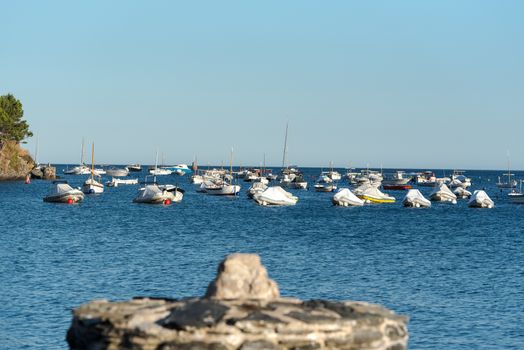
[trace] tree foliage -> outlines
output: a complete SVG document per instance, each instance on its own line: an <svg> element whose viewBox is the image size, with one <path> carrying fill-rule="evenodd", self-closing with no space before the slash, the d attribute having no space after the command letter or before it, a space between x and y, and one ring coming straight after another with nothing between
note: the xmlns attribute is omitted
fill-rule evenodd
<svg viewBox="0 0 524 350"><path fill-rule="evenodd" d="M11 94L0 96L0 143L7 141L13 141L20 142L26 138L33 135L29 128L28 124L23 118L23 113L22 103Z"/></svg>

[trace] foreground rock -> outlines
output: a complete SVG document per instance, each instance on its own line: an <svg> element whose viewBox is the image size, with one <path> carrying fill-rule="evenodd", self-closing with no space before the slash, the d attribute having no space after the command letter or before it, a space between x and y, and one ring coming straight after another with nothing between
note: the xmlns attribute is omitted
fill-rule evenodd
<svg viewBox="0 0 524 350"><path fill-rule="evenodd" d="M71 349L104 349L163 350L186 349L202 350L206 349L221 350L302 349L368 349L401 350L407 348L407 318L396 314L380 306L358 302L334 302L322 300L303 301L296 299L278 297L278 289L275 282L269 279L257 255L234 254L221 263L217 278L209 285L206 297L177 300L141 298L123 302L93 301L74 310L74 317L66 339Z"/></svg>

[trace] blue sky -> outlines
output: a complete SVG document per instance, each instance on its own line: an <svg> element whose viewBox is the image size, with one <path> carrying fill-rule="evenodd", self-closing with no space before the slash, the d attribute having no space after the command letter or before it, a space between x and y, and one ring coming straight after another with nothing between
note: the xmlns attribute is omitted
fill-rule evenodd
<svg viewBox="0 0 524 350"><path fill-rule="evenodd" d="M524 1L262 1L198 1L90 1L85 3L66 1L5 1L2 5L0 66L0 94L11 92L23 101L26 118L39 139L39 161L78 163L81 140L95 141L97 161L104 163L153 162L158 148L168 163L190 162L196 154L201 165L227 163L232 146L236 163L259 165L265 152L268 163L280 166L286 120L289 121L288 160L302 166L327 166L331 160L336 166L407 167L438 168L505 168L508 150L515 168L524 169L524 39ZM34 138L26 145L33 152Z"/></svg>

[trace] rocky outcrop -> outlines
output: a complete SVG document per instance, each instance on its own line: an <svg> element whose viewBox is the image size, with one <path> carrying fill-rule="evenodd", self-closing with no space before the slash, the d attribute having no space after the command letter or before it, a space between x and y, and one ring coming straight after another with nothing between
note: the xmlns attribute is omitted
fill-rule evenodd
<svg viewBox="0 0 524 350"><path fill-rule="evenodd" d="M33 168L31 172L31 176L32 178L48 180L53 180L57 178L56 175L56 168L49 164L47 165L43 165Z"/></svg>
<svg viewBox="0 0 524 350"><path fill-rule="evenodd" d="M0 144L0 180L16 180L23 179L30 173L34 166L34 161L26 150L22 149L18 143L13 141L5 141Z"/></svg>
<svg viewBox="0 0 524 350"><path fill-rule="evenodd" d="M67 335L67 340L71 349L173 350L178 349L209 350L316 349L348 349L401 350L407 348L407 318L377 305L353 301L339 302L320 300L303 301L292 298L279 297L275 282L267 278L267 273L256 255L234 254L221 263L217 278L211 283L204 298L168 299L138 298L125 302L94 301L81 306L73 311L73 320Z"/></svg>

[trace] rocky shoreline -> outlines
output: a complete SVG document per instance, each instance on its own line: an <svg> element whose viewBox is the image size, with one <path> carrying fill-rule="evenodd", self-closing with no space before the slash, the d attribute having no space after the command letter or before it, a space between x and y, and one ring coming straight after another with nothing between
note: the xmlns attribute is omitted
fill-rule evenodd
<svg viewBox="0 0 524 350"><path fill-rule="evenodd" d="M112 302L105 300L92 301L74 310L72 323L67 335L67 340L71 349L129 349L138 350L205 349L224 350L295 349L364 349L397 350L407 349L407 317L398 315L382 306L352 301L338 302L323 300L302 301L298 299L280 297L276 283L269 278L257 255L247 254L232 254L220 264L217 278L209 284L205 297L176 300L172 299L138 298L121 302Z"/></svg>

